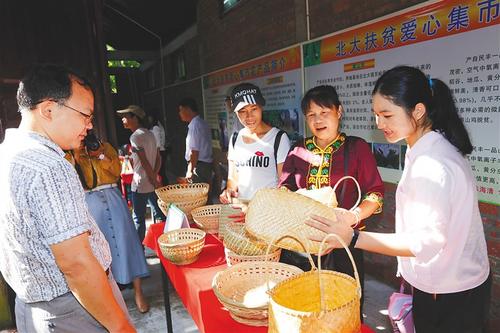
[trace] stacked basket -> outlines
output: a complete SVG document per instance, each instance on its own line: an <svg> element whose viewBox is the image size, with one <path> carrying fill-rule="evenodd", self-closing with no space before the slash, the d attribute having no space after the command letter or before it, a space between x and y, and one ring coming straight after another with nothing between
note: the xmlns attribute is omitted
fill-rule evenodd
<svg viewBox="0 0 500 333"><path fill-rule="evenodd" d="M158 205L165 215L167 215L169 204L173 203L186 214L191 221L191 211L196 208L205 205L208 199L209 185L206 183L193 183L191 184L180 184L168 185L155 190L158 197Z"/></svg>

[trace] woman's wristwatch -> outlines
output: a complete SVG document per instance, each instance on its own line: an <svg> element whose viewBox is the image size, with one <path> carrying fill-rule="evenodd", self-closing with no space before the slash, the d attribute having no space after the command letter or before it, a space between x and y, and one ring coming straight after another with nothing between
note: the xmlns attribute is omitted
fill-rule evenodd
<svg viewBox="0 0 500 333"><path fill-rule="evenodd" d="M97 157L99 160L104 160L106 156L104 155L106 154L102 153Z"/></svg>

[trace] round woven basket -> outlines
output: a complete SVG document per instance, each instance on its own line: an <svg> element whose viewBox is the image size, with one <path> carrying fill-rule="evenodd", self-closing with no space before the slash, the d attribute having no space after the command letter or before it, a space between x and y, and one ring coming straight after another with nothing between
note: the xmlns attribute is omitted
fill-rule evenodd
<svg viewBox="0 0 500 333"><path fill-rule="evenodd" d="M265 261L278 262L280 258L281 253L281 249L277 247L274 252L268 254L258 255L251 256L239 255L235 253L226 247L225 248L225 255L227 266L230 267L238 263L244 262Z"/></svg>
<svg viewBox="0 0 500 333"><path fill-rule="evenodd" d="M213 234L218 233L219 229L219 218L221 210L222 205L219 204L215 205L209 205L196 208L191 211L191 214L196 225L203 230L208 233Z"/></svg>
<svg viewBox="0 0 500 333"><path fill-rule="evenodd" d="M269 292L271 299L269 303L269 333L287 333L291 332L304 333L332 332L345 333L357 333L361 331L360 312L361 289L357 269L349 249L337 235L329 234L324 239L320 246L322 248L326 239L335 236L346 250L353 266L355 279L346 274L330 271L321 270L321 261L318 262L318 269L297 275L279 283Z"/></svg>
<svg viewBox="0 0 500 333"><path fill-rule="evenodd" d="M310 198L294 192L277 189L261 189L254 196L249 205L246 217L246 231L257 238L268 242L286 235L301 235L305 240L306 247L312 254L318 254L320 243L309 240L309 237L323 238L326 234L319 230L305 224L305 220L314 214L336 221L335 210ZM285 239L280 243L280 247L294 251L303 251L296 242L289 239ZM346 179L353 179L357 185L357 182L353 177L347 176L341 179L337 184ZM360 191L358 186L358 204L360 199Z"/></svg>
<svg viewBox="0 0 500 333"><path fill-rule="evenodd" d="M208 196L202 196L204 197L200 197L183 201L177 202L171 202L172 203L174 204L185 213L189 220L192 220L192 215L191 213L193 209L200 207L205 205L208 199ZM168 211L168 207L170 203L170 202L169 202L165 202L160 199L158 199L158 206L167 217Z"/></svg>
<svg viewBox="0 0 500 333"><path fill-rule="evenodd" d="M225 224L224 240L224 244L226 248L239 255L247 256L264 255L269 244L261 240L246 232L245 225L244 223L239 223L229 222ZM277 249L273 248L273 252Z"/></svg>
<svg viewBox="0 0 500 333"><path fill-rule="evenodd" d="M281 281L302 272L299 268L282 263L258 261L260 262L242 262L217 273L214 277L212 285L215 294L224 307L229 310L232 318L241 323L253 326L267 326L268 320L268 306L269 298L267 290Z"/></svg>
<svg viewBox="0 0 500 333"><path fill-rule="evenodd" d="M155 191L159 199L167 203L171 202L176 203L186 201L191 201L201 197L208 196L209 189L209 185L206 183L192 183L188 184L177 184L169 185L156 189Z"/></svg>
<svg viewBox="0 0 500 333"><path fill-rule="evenodd" d="M186 265L192 263L197 260L200 253L204 246L206 233L202 230L193 228L184 228L175 230L162 234L158 239L158 243L163 256L171 262L177 265Z"/></svg>
<svg viewBox="0 0 500 333"><path fill-rule="evenodd" d="M225 204L227 205L222 205L220 212L219 220L219 224L218 237L221 241L224 239L225 231L225 225L228 223L234 223L234 220L228 216L240 214L242 211L242 206L239 204Z"/></svg>

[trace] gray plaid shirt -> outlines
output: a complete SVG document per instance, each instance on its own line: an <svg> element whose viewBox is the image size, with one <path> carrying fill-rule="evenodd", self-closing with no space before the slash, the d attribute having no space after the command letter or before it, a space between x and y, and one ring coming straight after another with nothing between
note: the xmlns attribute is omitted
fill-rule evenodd
<svg viewBox="0 0 500 333"><path fill-rule="evenodd" d="M53 142L38 134L17 129L8 129L4 142L0 146L0 271L21 300L28 303L40 301L48 301L69 291L65 278L56 263L49 245L57 244L88 231L92 250L105 271L110 265L111 259L109 245L88 211L84 196L84 192L75 169L64 158L64 152Z"/></svg>

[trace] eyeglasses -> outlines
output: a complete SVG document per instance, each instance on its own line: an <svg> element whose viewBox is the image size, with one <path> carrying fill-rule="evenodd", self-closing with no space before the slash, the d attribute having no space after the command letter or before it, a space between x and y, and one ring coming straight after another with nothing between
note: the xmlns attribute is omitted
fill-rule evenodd
<svg viewBox="0 0 500 333"><path fill-rule="evenodd" d="M45 100L41 100L34 103L34 105L36 105L43 102L44 101L50 101L70 109L84 116L85 118L86 123L90 123L93 121L94 117L94 115L92 114L90 115L80 111L63 103L59 102L58 100L52 99L47 99Z"/></svg>
<svg viewBox="0 0 500 333"><path fill-rule="evenodd" d="M90 115L80 111L63 103L58 103L58 104L68 108L84 116L87 123L91 123L93 121L94 117L94 115L92 114Z"/></svg>

